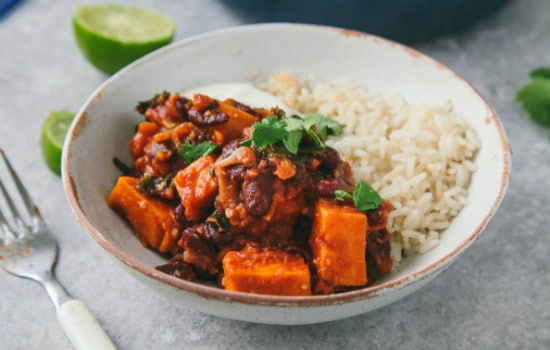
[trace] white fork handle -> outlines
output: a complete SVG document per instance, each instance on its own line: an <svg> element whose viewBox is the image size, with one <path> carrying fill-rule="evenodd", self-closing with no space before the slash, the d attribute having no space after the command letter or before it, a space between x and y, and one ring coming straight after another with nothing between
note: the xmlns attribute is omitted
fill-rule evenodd
<svg viewBox="0 0 550 350"><path fill-rule="evenodd" d="M58 309L57 316L59 322L65 333L68 337L76 350L95 350L99 349L106 350L117 349L111 340L85 304L79 300L72 299L63 303Z"/></svg>

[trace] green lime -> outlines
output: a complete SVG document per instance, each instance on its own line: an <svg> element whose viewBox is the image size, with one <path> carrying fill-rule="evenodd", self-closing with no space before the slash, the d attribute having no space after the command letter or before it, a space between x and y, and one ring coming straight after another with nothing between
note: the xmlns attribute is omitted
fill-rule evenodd
<svg viewBox="0 0 550 350"><path fill-rule="evenodd" d="M112 74L144 55L171 42L175 33L175 24L173 20L165 15L141 8L108 4L79 7L73 15L73 27L76 40L84 56L97 68L105 73Z"/></svg>
<svg viewBox="0 0 550 350"><path fill-rule="evenodd" d="M43 157L46 164L54 173L59 174L61 173L61 159L63 144L69 127L75 115L73 112L63 111L57 111L49 114L47 118L44 121L42 127L40 143Z"/></svg>

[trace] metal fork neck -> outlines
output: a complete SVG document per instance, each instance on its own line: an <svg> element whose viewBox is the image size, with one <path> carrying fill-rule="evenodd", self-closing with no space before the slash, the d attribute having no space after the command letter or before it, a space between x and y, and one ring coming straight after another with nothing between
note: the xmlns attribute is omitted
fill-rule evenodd
<svg viewBox="0 0 550 350"><path fill-rule="evenodd" d="M53 303L57 312L60 306L67 301L73 299L70 295L62 286L53 276L51 272L42 274L36 279L46 291L48 295Z"/></svg>

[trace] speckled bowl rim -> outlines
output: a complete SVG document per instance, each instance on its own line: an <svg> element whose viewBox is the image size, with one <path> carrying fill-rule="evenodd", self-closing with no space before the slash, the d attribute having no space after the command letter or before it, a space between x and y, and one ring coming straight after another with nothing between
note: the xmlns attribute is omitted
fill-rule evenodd
<svg viewBox="0 0 550 350"><path fill-rule="evenodd" d="M314 307L347 303L371 298L389 293L397 289L412 285L437 274L447 267L478 238L497 210L505 195L511 175L511 150L505 132L495 111L471 84L451 69L440 62L408 46L367 33L335 27L307 24L267 23L240 26L212 31L173 43L135 62L114 75L99 87L87 103L109 86L110 82L134 66L144 64L167 51L191 41L197 41L229 31L252 30L256 27L275 27L318 28L324 30L336 31L343 35L374 39L398 48L415 57L421 57L441 70L446 70L470 88L472 93L482 101L489 112L487 123L493 122L497 127L502 147L503 160L499 191L493 202L490 210L472 233L467 236L451 252L420 270L397 279L391 280L360 289L331 295L289 296L264 295L229 291L211 286L184 280L162 273L122 250L107 238L87 217L79 202L79 196L73 179L69 170L68 158L70 158L71 146L70 142L86 124L85 108L78 119L73 122L72 135L65 144L62 165L62 174L63 184L67 199L79 222L94 240L117 259L131 268L148 277L171 286L200 296L207 299L214 299L226 302L235 302L253 305Z"/></svg>

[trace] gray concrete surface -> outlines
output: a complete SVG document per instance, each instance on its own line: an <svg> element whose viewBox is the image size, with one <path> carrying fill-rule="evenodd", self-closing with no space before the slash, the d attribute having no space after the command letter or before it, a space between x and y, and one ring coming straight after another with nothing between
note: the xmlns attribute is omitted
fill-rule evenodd
<svg viewBox="0 0 550 350"><path fill-rule="evenodd" d="M61 252L56 274L70 292L87 303L120 349L550 349L550 129L533 123L514 101L515 92L527 81L529 72L540 65L550 66L550 0L516 0L488 19L461 32L415 44L415 48L448 65L471 82L494 107L501 118L513 149L512 180L502 206L479 240L456 262L432 282L417 292L383 309L345 320L315 325L286 327L252 324L213 317L175 305L126 274L79 226L65 199L60 178L49 171L43 163L38 143L42 121L49 111L62 109L77 110L90 93L108 77L88 64L76 47L71 28L71 15L77 7L94 1L70 1L27 0L0 19L0 145L8 154L60 242ZM0 349L71 349L56 320L53 306L37 284L12 277L2 271L0 275ZM226 2L213 0L157 1L139 0L130 3L155 8L176 18L178 25L176 40L210 30L253 22L230 9Z"/></svg>

